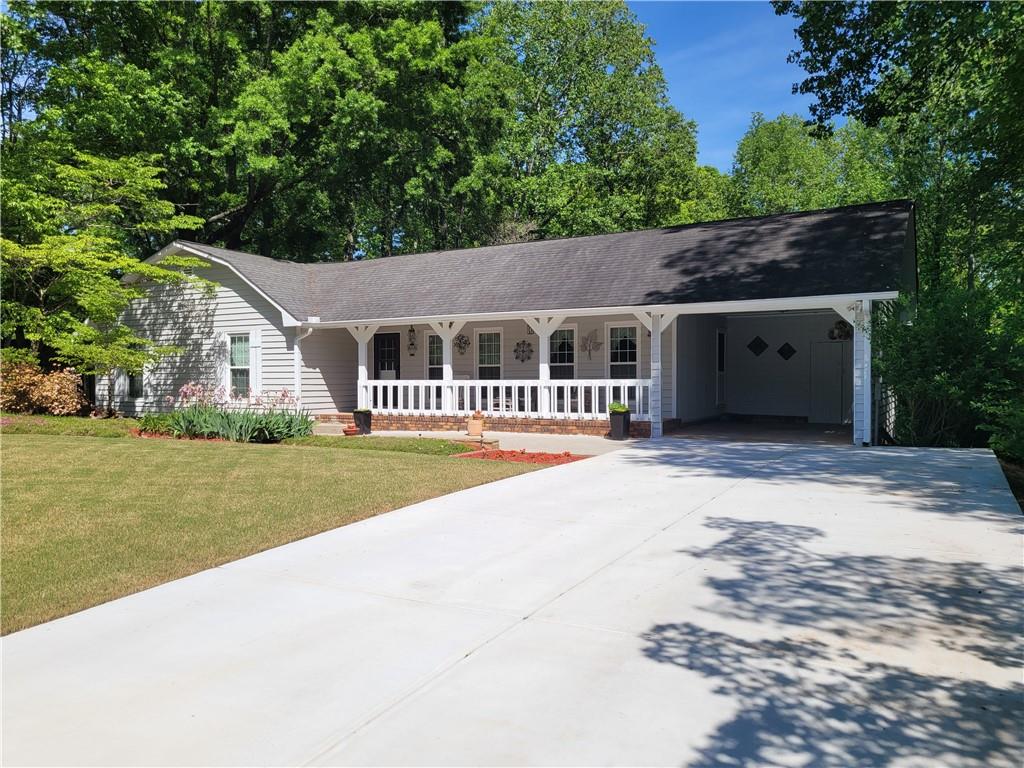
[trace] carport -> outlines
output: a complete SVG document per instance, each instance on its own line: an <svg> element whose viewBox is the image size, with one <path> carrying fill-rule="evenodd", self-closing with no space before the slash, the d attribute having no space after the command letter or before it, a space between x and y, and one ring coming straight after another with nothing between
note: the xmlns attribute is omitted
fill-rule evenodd
<svg viewBox="0 0 1024 768"><path fill-rule="evenodd" d="M871 396L869 364L870 342L863 330L871 305L870 300L819 308L719 312L679 316L676 338L678 422L665 431L675 436L829 444L853 442L854 420L870 409ZM858 429L858 443L873 442L869 426ZM855 362L855 335L859 353Z"/></svg>

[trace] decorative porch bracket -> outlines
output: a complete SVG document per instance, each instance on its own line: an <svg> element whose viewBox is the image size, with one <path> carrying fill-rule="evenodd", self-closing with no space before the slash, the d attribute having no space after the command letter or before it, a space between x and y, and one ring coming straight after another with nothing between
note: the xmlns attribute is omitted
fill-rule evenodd
<svg viewBox="0 0 1024 768"><path fill-rule="evenodd" d="M348 329L357 342L358 377L357 388L357 408L363 408L369 407L368 389L366 383L368 379L368 343L380 326L376 324L366 324L364 325L349 326Z"/></svg>
<svg viewBox="0 0 1024 768"><path fill-rule="evenodd" d="M454 378L453 369L453 341L465 324L465 321L453 320L429 321L430 328L442 339L442 379L447 382L451 382ZM445 413L450 413L454 411L454 392L450 384L442 387L442 403Z"/></svg>
<svg viewBox="0 0 1024 768"><path fill-rule="evenodd" d="M662 416L662 346L661 341L662 333L671 326L672 321L680 314L678 310L667 310L663 312L653 312L637 311L633 313L651 334L651 369L650 373L651 383L650 409L651 429L652 438L661 437L663 433Z"/></svg>
<svg viewBox="0 0 1024 768"><path fill-rule="evenodd" d="M559 316L534 316L525 318L527 325L539 336L538 347L538 379L544 381L550 380L550 338L552 334L565 320L565 315ZM541 388L541 399L540 408L542 417L546 417L551 413L550 392L545 388Z"/></svg>

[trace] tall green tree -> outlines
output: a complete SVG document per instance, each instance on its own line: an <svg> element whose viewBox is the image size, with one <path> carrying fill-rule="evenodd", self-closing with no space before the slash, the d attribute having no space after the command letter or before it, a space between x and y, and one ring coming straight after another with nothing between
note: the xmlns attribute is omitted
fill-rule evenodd
<svg viewBox="0 0 1024 768"><path fill-rule="evenodd" d="M117 368L137 374L148 363L175 350L157 345L129 329L119 320L132 299L142 296L144 284L204 282L187 271L201 265L196 259L171 258L159 265L138 261L132 243L140 238L161 236L196 223L192 218L175 212L175 206L160 197L164 184L158 179L162 169L152 164L153 158L144 155L110 159L79 153L60 158L53 148L38 154L28 151L37 145L24 145L7 155L6 165L23 166L12 180L6 173L0 186L4 201L4 230L0 245L0 289L4 297L0 313L0 339L4 346L31 350L32 356L73 366L82 373L108 376Z"/></svg>
<svg viewBox="0 0 1024 768"><path fill-rule="evenodd" d="M586 234L657 225L671 218L692 191L696 173L695 126L668 104L664 76L654 59L651 41L624 2L606 0L590 3L534 2L493 4L480 20L480 35L499 41L475 64L473 75L477 86L500 94L508 108L495 151L477 158L476 182L484 190L502 227L495 237L500 240Z"/></svg>
<svg viewBox="0 0 1024 768"><path fill-rule="evenodd" d="M1024 461L1024 115L1019 106L1024 89L1024 7L1019 3L820 2L814 3L775 2L776 12L795 16L801 48L790 57L809 73L797 90L817 97L812 113L822 126L843 113L888 131L900 192L916 199L920 285L914 325L879 331L883 346L880 369L896 393L902 433L917 442L970 444L983 424L1002 448ZM941 430L930 429L934 413L949 413L947 400L956 404L957 424ZM924 336L942 330L954 336L937 345ZM956 341L963 338L981 340L969 350ZM927 346L933 353L918 356L915 350ZM980 365L986 377L973 376Z"/></svg>
<svg viewBox="0 0 1024 768"><path fill-rule="evenodd" d="M755 114L750 127L740 141L735 154L732 176L732 209L735 215L765 215L773 213L806 210L889 199L896 195L895 173L888 152L885 133L853 121L834 131L817 131L796 115L781 115L773 120L766 120L762 114Z"/></svg>

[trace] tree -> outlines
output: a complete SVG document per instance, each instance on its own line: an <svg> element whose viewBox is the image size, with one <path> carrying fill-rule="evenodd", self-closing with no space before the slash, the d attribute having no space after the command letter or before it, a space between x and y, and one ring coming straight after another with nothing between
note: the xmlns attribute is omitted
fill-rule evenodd
<svg viewBox="0 0 1024 768"><path fill-rule="evenodd" d="M882 131L869 128L856 121L851 121L837 130L817 131L795 115L782 115L770 121L755 113L750 127L739 143L734 160L732 178L733 212L737 215L758 215L823 208L889 199L896 196L895 173L887 154L886 136Z"/></svg>
<svg viewBox="0 0 1024 768"><path fill-rule="evenodd" d="M977 426L988 424L995 444L1024 446L1024 320L1024 115L1019 106L1024 79L1024 10L1019 3L957 3L775 2L776 11L796 17L801 48L790 57L809 73L796 90L817 96L812 112L821 126L843 113L887 132L900 193L916 199L920 280L914 327L965 329L965 336L985 339L976 350L966 350L949 338L940 351L941 373L966 409L969 428L961 430L956 439L970 445ZM941 389L933 390L928 408L918 408L921 392L914 382L934 378L936 369L894 342L900 335L882 330L880 368L904 413L934 413L943 410ZM974 356L988 360L985 379L975 376ZM927 423L910 425L920 441L929 441ZM1024 460L1020 447L1015 457Z"/></svg>
<svg viewBox="0 0 1024 768"><path fill-rule="evenodd" d="M501 226L495 240L524 239L597 233L657 225L672 217L691 191L696 171L695 127L668 104L664 75L654 60L651 42L624 2L567 3L563 2L494 3L480 21L480 35L499 42L489 46L472 70L474 87L499 93L507 105L504 123L494 151L477 159L474 181L483 190Z"/></svg>
<svg viewBox="0 0 1024 768"><path fill-rule="evenodd" d="M0 246L3 300L0 333L5 347L27 347L35 358L72 365L82 373L109 376L117 367L136 374L149 362L174 351L136 335L119 321L131 300L143 294L142 283L125 281L126 275L150 283L203 282L186 271L202 265L198 260L176 257L157 265L139 261L134 254L133 241L195 225L193 218L176 213L173 205L158 197L164 186L158 179L161 170L146 156L107 159L79 153L61 161L53 159L53 148L42 148L23 141L6 161L19 169L10 180L5 173L2 186L4 231Z"/></svg>

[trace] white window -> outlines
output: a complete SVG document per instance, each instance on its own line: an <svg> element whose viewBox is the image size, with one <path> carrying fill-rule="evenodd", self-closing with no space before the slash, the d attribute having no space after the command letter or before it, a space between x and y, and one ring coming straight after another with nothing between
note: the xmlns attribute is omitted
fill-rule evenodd
<svg viewBox="0 0 1024 768"><path fill-rule="evenodd" d="M502 337L501 330L493 330L477 331L477 378L492 380L501 378L502 373L501 366Z"/></svg>
<svg viewBox="0 0 1024 768"><path fill-rule="evenodd" d="M132 399L144 398L144 382L142 372L136 373L128 373L127 379L128 383L128 397Z"/></svg>
<svg viewBox="0 0 1024 768"><path fill-rule="evenodd" d="M443 379L443 342L441 337L436 334L427 334L426 351L427 378L433 380L439 380Z"/></svg>
<svg viewBox="0 0 1024 768"><path fill-rule="evenodd" d="M565 328L554 331L551 335L549 341L549 367L551 379L575 379L575 328Z"/></svg>
<svg viewBox="0 0 1024 768"><path fill-rule="evenodd" d="M233 334L229 336L229 365L230 373L229 380L231 396L236 397L248 397L251 386L250 351L250 334Z"/></svg>
<svg viewBox="0 0 1024 768"><path fill-rule="evenodd" d="M608 326L608 347L609 377L615 379L634 379L638 377L639 348L638 329L637 325L625 325L621 326Z"/></svg>

